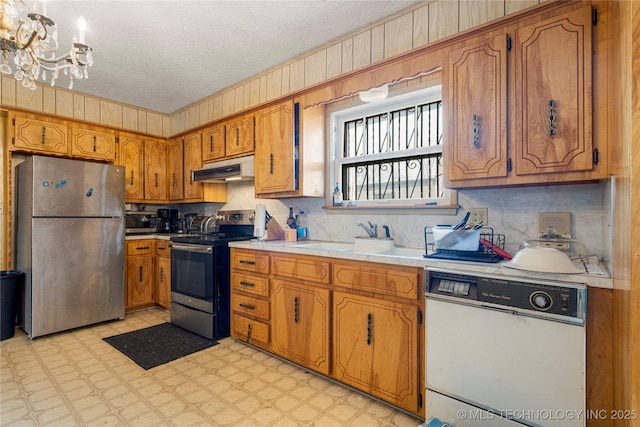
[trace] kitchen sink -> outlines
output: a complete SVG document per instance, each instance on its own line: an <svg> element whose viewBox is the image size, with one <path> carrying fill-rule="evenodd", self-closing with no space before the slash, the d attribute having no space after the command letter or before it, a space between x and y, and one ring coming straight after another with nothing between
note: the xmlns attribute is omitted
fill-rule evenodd
<svg viewBox="0 0 640 427"><path fill-rule="evenodd" d="M295 247L300 249L321 250L356 253L385 255L389 256L408 257L421 257L424 253L424 249L414 248L409 248L389 246L381 247L379 246L373 247L363 244L357 244L342 242L314 242L304 243L300 242L295 245Z"/></svg>

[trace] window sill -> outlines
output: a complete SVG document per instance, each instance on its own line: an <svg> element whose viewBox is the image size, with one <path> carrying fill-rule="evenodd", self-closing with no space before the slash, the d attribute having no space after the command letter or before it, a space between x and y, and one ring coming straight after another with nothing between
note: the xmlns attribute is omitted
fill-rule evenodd
<svg viewBox="0 0 640 427"><path fill-rule="evenodd" d="M366 213L374 215L392 214L419 215L456 215L460 205L454 204L452 205L424 205L402 206L325 206L324 209L328 214L361 214Z"/></svg>

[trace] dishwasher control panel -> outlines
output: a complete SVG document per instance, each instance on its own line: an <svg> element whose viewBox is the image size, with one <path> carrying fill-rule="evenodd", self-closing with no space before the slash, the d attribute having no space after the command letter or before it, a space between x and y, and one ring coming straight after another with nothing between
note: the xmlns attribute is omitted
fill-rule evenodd
<svg viewBox="0 0 640 427"><path fill-rule="evenodd" d="M471 303L509 310L530 312L542 315L559 316L583 321L585 317L586 295L586 286L581 284L535 280L525 280L503 276L471 275L445 270L441 270L426 268L425 273L425 294L427 298L432 297Z"/></svg>

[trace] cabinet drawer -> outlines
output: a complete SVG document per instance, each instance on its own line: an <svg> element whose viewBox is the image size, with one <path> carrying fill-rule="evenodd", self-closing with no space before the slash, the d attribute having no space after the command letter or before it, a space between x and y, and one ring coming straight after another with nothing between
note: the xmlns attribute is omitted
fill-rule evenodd
<svg viewBox="0 0 640 427"><path fill-rule="evenodd" d="M232 293L231 298L231 306L233 311L250 316L256 317L268 321L270 312L269 307L269 301L242 295L236 293Z"/></svg>
<svg viewBox="0 0 640 427"><path fill-rule="evenodd" d="M378 293L412 299L417 299L419 290L418 281L419 274L418 269L410 267L402 268L394 268L386 265L354 262L354 261L348 263L336 260L333 264L333 284L336 286L365 291Z"/></svg>
<svg viewBox="0 0 640 427"><path fill-rule="evenodd" d="M316 282L325 284L329 284L331 279L330 272L330 261L325 258L319 257L315 257L295 256L279 254L274 254L272 257L272 271L274 275L308 281Z"/></svg>
<svg viewBox="0 0 640 427"><path fill-rule="evenodd" d="M171 242L166 240L157 240L155 241L156 247L156 256L165 257L170 258Z"/></svg>
<svg viewBox="0 0 640 427"><path fill-rule="evenodd" d="M235 272L233 272L231 278L231 288L237 291L249 293L261 296L268 297L269 295L269 281L267 277L262 277L256 276Z"/></svg>
<svg viewBox="0 0 640 427"><path fill-rule="evenodd" d="M269 343L269 327L267 324L233 313L231 315L231 335L236 338L264 349L268 349Z"/></svg>
<svg viewBox="0 0 640 427"><path fill-rule="evenodd" d="M133 241L127 241L127 255L138 255L153 254L154 243L153 240L137 240Z"/></svg>
<svg viewBox="0 0 640 427"><path fill-rule="evenodd" d="M237 249L233 248L231 252L231 267L234 268L258 273L267 274L269 273L269 256L266 252Z"/></svg>

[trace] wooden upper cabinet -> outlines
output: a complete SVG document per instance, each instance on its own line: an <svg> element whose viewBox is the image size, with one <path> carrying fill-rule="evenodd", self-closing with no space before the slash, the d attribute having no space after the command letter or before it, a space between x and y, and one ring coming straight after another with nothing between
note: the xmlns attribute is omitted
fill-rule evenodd
<svg viewBox="0 0 640 427"><path fill-rule="evenodd" d="M225 146L226 154L225 152L226 157L234 157L251 154L255 151L254 118L253 114L246 115L241 116L226 122Z"/></svg>
<svg viewBox="0 0 640 427"><path fill-rule="evenodd" d="M203 196L203 190L202 183L193 181L191 175L192 171L197 170L202 168L202 158L201 135L199 132L185 136L183 139L183 154L184 200L202 200Z"/></svg>
<svg viewBox="0 0 640 427"><path fill-rule="evenodd" d="M117 156L115 137L115 132L107 129L99 129L86 126L73 126L71 129L71 153L75 156L80 156L86 158L90 158L98 160L115 161Z"/></svg>
<svg viewBox="0 0 640 427"><path fill-rule="evenodd" d="M449 53L446 83L444 90L444 97L448 102L447 121L448 125L445 129L444 161L447 179L452 180L505 177L507 172L507 35L502 35L491 39L485 40L460 48Z"/></svg>
<svg viewBox="0 0 640 427"><path fill-rule="evenodd" d="M592 133L592 15L591 6L587 6L544 21L518 29L515 34L514 46L515 84L515 142L516 153L515 170L518 175L564 172L586 171L594 168Z"/></svg>
<svg viewBox="0 0 640 427"><path fill-rule="evenodd" d="M138 136L121 133L119 136L119 151L120 149L119 163L125 167L125 200L128 202L140 202L144 201L144 140Z"/></svg>
<svg viewBox="0 0 640 427"><path fill-rule="evenodd" d="M184 180L183 157L183 142L181 138L177 138L169 141L168 150L168 160L169 200L172 201L179 201L183 199L184 195L184 189L183 184Z"/></svg>
<svg viewBox="0 0 640 427"><path fill-rule="evenodd" d="M144 140L145 192L145 201L168 202L168 193L167 170L166 166L167 160L167 154L165 141L159 140Z"/></svg>
<svg viewBox="0 0 640 427"><path fill-rule="evenodd" d="M296 191L296 185L294 170L294 146L294 102L290 100L262 110L256 114L256 143L255 176L255 194L264 194Z"/></svg>
<svg viewBox="0 0 640 427"><path fill-rule="evenodd" d="M206 128L202 133L202 160L204 163L222 159L225 157L225 128L224 124L219 124Z"/></svg>
<svg viewBox="0 0 640 427"><path fill-rule="evenodd" d="M57 122L29 114L18 114L10 113L11 129L11 141L10 150L31 152L36 153L59 155L67 155L70 153L68 133L68 127L66 123Z"/></svg>

